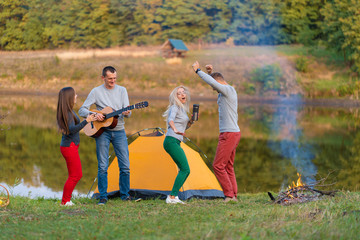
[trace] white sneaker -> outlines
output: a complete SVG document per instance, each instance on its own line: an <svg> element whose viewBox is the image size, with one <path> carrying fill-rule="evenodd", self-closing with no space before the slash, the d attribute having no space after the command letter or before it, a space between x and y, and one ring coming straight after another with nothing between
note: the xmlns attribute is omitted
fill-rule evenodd
<svg viewBox="0 0 360 240"><path fill-rule="evenodd" d="M67 202L63 205L60 206L74 206L75 205L71 200Z"/></svg>
<svg viewBox="0 0 360 240"><path fill-rule="evenodd" d="M170 195L168 195L166 199L166 203L171 204L176 204L180 203L181 204L186 204L178 198L178 197L177 195L174 199L170 198Z"/></svg>

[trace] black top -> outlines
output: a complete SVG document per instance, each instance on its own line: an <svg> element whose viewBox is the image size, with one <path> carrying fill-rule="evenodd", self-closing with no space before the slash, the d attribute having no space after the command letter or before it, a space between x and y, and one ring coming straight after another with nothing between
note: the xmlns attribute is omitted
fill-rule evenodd
<svg viewBox="0 0 360 240"><path fill-rule="evenodd" d="M79 131L83 128L84 128L88 121L84 120L80 123L76 125L75 124L72 114L69 111L68 121L69 131L70 133L66 135L67 134L63 134L62 137L61 141L60 146L65 147L69 147L72 141L75 145L79 145L80 141ZM74 111L72 111L78 121L80 121L79 117L78 117Z"/></svg>

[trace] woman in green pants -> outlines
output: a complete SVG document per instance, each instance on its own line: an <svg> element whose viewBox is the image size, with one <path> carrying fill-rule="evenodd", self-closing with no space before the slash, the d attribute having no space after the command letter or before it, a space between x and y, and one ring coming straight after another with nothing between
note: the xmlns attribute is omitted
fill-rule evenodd
<svg viewBox="0 0 360 240"><path fill-rule="evenodd" d="M186 180L190 173L189 165L185 154L183 150L180 145L180 143L183 139L184 134L186 129L190 127L193 121L189 119L188 115L189 111L190 94L187 88L183 86L179 86L174 89L171 93L169 97L169 105L167 109L163 115L167 120L167 131L163 146L165 150L172 158L177 165L179 169L179 171L174 183L171 193L167 196L166 203L175 204L177 203L186 204L178 198L178 194L179 190L182 186Z"/></svg>

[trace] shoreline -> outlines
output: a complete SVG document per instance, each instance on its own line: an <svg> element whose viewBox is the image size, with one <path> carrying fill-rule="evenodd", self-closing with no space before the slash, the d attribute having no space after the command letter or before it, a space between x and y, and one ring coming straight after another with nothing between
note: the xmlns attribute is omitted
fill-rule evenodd
<svg viewBox="0 0 360 240"><path fill-rule="evenodd" d="M238 100L239 104L262 105L301 105L319 107L333 107L356 108L360 108L360 100L346 99L309 99L298 97L259 97L239 95ZM47 96L52 97L57 96L58 93L53 91L34 91L7 89L0 89L0 96L9 95L38 96ZM129 92L129 96L134 99L140 99L145 97L149 100L168 100L168 95L164 94L156 94L149 92L143 93L133 92ZM192 101L201 101L208 102L217 100L216 93L212 96L192 96ZM79 92L78 95L82 97L85 97L89 94L84 92Z"/></svg>

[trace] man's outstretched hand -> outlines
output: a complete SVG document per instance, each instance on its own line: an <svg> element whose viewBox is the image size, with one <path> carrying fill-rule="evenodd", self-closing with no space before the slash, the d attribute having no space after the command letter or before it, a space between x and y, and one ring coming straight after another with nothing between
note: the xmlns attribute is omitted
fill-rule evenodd
<svg viewBox="0 0 360 240"><path fill-rule="evenodd" d="M199 61L195 61L192 66L193 70L196 71L199 67L200 69L200 66L198 62Z"/></svg>

